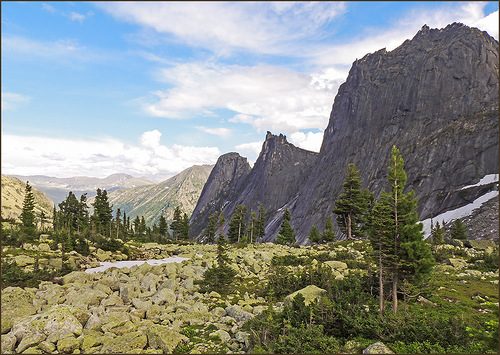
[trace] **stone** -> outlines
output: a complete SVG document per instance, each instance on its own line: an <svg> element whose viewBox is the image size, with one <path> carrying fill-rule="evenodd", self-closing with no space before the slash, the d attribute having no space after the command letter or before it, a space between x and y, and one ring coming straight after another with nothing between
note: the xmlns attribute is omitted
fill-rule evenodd
<svg viewBox="0 0 500 355"><path fill-rule="evenodd" d="M227 343L231 340L231 336L230 335L227 331L219 329L220 330L215 331L210 334L210 337L218 337L222 343L226 344Z"/></svg>
<svg viewBox="0 0 500 355"><path fill-rule="evenodd" d="M254 316L253 314L246 311L242 309L242 307L238 305L233 305L226 308L225 311L228 316L235 319L235 320L239 322L243 322L253 318Z"/></svg>
<svg viewBox="0 0 500 355"><path fill-rule="evenodd" d="M52 353L55 351L56 347L53 343L46 341L41 341L37 346L42 352L47 353Z"/></svg>
<svg viewBox="0 0 500 355"><path fill-rule="evenodd" d="M86 287L81 289L75 289L71 291L66 295L66 299L65 303L70 305L77 306L84 308L95 305L99 305L101 301L107 297L107 294L102 291L90 288L91 287Z"/></svg>
<svg viewBox="0 0 500 355"><path fill-rule="evenodd" d="M161 349L165 353L172 353L178 345L180 343L190 341L187 337L167 327L159 325L154 325L147 329L147 337L149 346L156 349Z"/></svg>
<svg viewBox="0 0 500 355"><path fill-rule="evenodd" d="M25 350L38 344L44 340L45 340L46 336L46 335L40 332L33 332L29 334L28 334L22 338L19 344L16 349L16 353L21 353L25 351Z"/></svg>
<svg viewBox="0 0 500 355"><path fill-rule="evenodd" d="M97 258L100 262L108 261L111 260L111 252L107 251L105 251L99 248L98 250L97 248L96 254L95 254Z"/></svg>
<svg viewBox="0 0 500 355"><path fill-rule="evenodd" d="M83 335L83 339L81 347L84 352L87 353L87 349L88 350L99 345L102 345L104 340L105 339L101 333L94 331L89 331L85 330Z"/></svg>
<svg viewBox="0 0 500 355"><path fill-rule="evenodd" d="M17 340L15 336L11 333L7 333L9 334L2 334L1 337L1 350L5 353L10 353L14 351Z"/></svg>
<svg viewBox="0 0 500 355"><path fill-rule="evenodd" d="M35 260L34 258L26 255L17 255L19 256L15 256L14 259L15 262L18 266L23 267L34 264Z"/></svg>
<svg viewBox="0 0 500 355"><path fill-rule="evenodd" d="M49 252L51 251L50 246L46 243L40 243L38 246L39 251L44 252Z"/></svg>
<svg viewBox="0 0 500 355"><path fill-rule="evenodd" d="M165 304L169 305L170 304L175 304L176 300L176 296L173 290L168 288L164 288L160 290L154 295L153 295L151 299L153 303L161 305Z"/></svg>
<svg viewBox="0 0 500 355"><path fill-rule="evenodd" d="M394 352L384 344L381 342L377 342L372 344L363 350L362 354L394 354Z"/></svg>
<svg viewBox="0 0 500 355"><path fill-rule="evenodd" d="M186 278L181 284L182 287L189 291L192 291L194 288L194 282L193 278Z"/></svg>
<svg viewBox="0 0 500 355"><path fill-rule="evenodd" d="M323 263L328 266L334 270L342 271L347 269L348 267L349 266L345 263L340 261L327 261Z"/></svg>
<svg viewBox="0 0 500 355"><path fill-rule="evenodd" d="M132 299L132 303L135 308L140 309L148 310L152 305L152 301L151 300L147 300L147 301L137 298L133 298L135 299Z"/></svg>
<svg viewBox="0 0 500 355"><path fill-rule="evenodd" d="M36 346L35 347L31 347L22 352L22 354L43 354L43 351Z"/></svg>
<svg viewBox="0 0 500 355"><path fill-rule="evenodd" d="M33 304L33 294L19 287L7 287L0 292L2 292L1 301L1 333L3 334L9 331L16 320L28 316L36 314L36 309Z"/></svg>
<svg viewBox="0 0 500 355"><path fill-rule="evenodd" d="M235 339L239 342L243 344L244 344L244 350L245 350L249 349L250 345L250 334L246 332L241 331L237 331L235 335Z"/></svg>
<svg viewBox="0 0 500 355"><path fill-rule="evenodd" d="M71 353L75 350L79 348L80 344L79 340L74 337L68 337L62 339L57 342L57 348L59 352L64 353Z"/></svg>
<svg viewBox="0 0 500 355"><path fill-rule="evenodd" d="M63 276L62 280L64 285L75 283L78 284L82 284L87 282L91 280L92 279L92 275L84 272L82 271L74 271L70 273Z"/></svg>
<svg viewBox="0 0 500 355"><path fill-rule="evenodd" d="M447 263L457 269L461 269L467 267L467 263L465 260L458 258L449 258L447 261Z"/></svg>
<svg viewBox="0 0 500 355"><path fill-rule="evenodd" d="M488 250L493 250L499 245L492 240L469 240L465 242L465 245L472 248L485 251Z"/></svg>
<svg viewBox="0 0 500 355"><path fill-rule="evenodd" d="M304 298L304 302L306 306L309 305L317 300L322 296L326 294L326 290L320 288L314 285L310 285L300 290L296 291L291 294L287 296L286 295L285 301L289 302L293 299L294 299L296 295L300 293Z"/></svg>
<svg viewBox="0 0 500 355"><path fill-rule="evenodd" d="M134 332L112 338L107 338L103 341L103 345L100 352L105 353L117 353L121 354L126 353L137 353L146 347L147 343L147 336L138 331Z"/></svg>
<svg viewBox="0 0 500 355"><path fill-rule="evenodd" d="M57 270L60 270L62 267L62 258L50 258L49 261L49 266Z"/></svg>

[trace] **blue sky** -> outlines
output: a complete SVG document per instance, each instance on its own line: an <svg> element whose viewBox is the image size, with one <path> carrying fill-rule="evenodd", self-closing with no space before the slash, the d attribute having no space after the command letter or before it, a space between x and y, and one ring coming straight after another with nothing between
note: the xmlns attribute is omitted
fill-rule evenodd
<svg viewBox="0 0 500 355"><path fill-rule="evenodd" d="M194 164L214 164L219 154L237 150L252 161L256 158L266 131L286 134L291 142L303 148L318 151L337 89L345 79L353 60L381 48L393 49L416 33L423 24L440 28L456 20L485 30L498 39L498 4L494 2L403 2L257 3L164 3L2 2L2 173L31 175L72 176L76 175L103 176L118 172L159 179L170 176Z"/></svg>

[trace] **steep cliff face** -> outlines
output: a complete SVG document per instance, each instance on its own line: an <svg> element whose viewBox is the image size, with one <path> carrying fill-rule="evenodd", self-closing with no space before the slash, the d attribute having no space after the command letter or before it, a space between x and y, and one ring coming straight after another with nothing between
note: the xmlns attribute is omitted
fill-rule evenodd
<svg viewBox="0 0 500 355"><path fill-rule="evenodd" d="M219 157L206 182L191 216L190 225L190 234L195 237L199 236L207 224L209 215L221 211L227 204L230 201L237 198L238 190L242 182L250 172L251 168L246 158L242 157L237 153L232 152L223 155Z"/></svg>
<svg viewBox="0 0 500 355"><path fill-rule="evenodd" d="M341 188L347 164L353 162L360 168L365 185L378 194L385 186L387 166L391 146L395 144L400 148L405 159L409 185L418 193L420 218L424 219L468 203L477 196L468 196L459 188L476 182L486 175L498 172L498 95L499 86L498 67L498 42L485 32L459 24L452 24L443 29L430 29L425 25L412 40L405 41L401 46L390 52L383 49L354 62L346 82L340 88L335 100L318 159L306 182L302 184L292 211L293 221L300 241L304 241L312 224L323 225ZM275 234L275 228L269 228L269 234Z"/></svg>
<svg viewBox="0 0 500 355"><path fill-rule="evenodd" d="M205 186L197 206L191 218L192 225L191 230L194 237L199 236L206 224L209 214L223 210L227 223L237 204L244 204L250 210L257 210L259 203L263 204L269 212L269 217L294 198L300 186L304 183L308 172L314 164L317 154L297 147L288 142L283 134L278 136L268 132L260 154L251 171L246 160L235 153L231 153L221 156ZM243 168L238 169L242 158L249 169Z"/></svg>

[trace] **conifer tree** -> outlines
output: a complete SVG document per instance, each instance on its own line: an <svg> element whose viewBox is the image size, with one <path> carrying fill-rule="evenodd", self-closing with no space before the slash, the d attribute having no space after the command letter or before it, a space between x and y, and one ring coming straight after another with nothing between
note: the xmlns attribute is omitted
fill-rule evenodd
<svg viewBox="0 0 500 355"><path fill-rule="evenodd" d="M172 222L170 226L172 231L172 234L175 240L177 241L181 235L182 229L182 214L181 210L179 206L177 206L174 211L173 221Z"/></svg>
<svg viewBox="0 0 500 355"><path fill-rule="evenodd" d="M335 204L336 206L333 212L337 215L337 222L342 231L347 235L347 239L360 238L365 236L367 219L369 214L370 194L367 190L362 190L360 173L356 166L352 163L348 165L345 179L343 185L343 189L337 199Z"/></svg>
<svg viewBox="0 0 500 355"><path fill-rule="evenodd" d="M120 232L121 218L121 210L119 207L116 212L115 219L116 236L117 240L120 236Z"/></svg>
<svg viewBox="0 0 500 355"><path fill-rule="evenodd" d="M187 240L189 239L189 218L186 213L184 213L182 218L181 229L181 235L182 239Z"/></svg>
<svg viewBox="0 0 500 355"><path fill-rule="evenodd" d="M35 211L34 213L35 204L34 195L32 191L32 187L27 180L25 188L25 196L23 202L22 210L20 218L24 232L30 235L30 236L34 234L36 229L35 222Z"/></svg>
<svg viewBox="0 0 500 355"><path fill-rule="evenodd" d="M206 228L204 232L205 241L210 244L215 242L215 238L217 231L217 226L219 214L217 213L212 213L209 217L208 223Z"/></svg>
<svg viewBox="0 0 500 355"><path fill-rule="evenodd" d="M310 242L316 244L320 242L321 240L321 234L320 234L316 225L313 225L309 234L309 238Z"/></svg>
<svg viewBox="0 0 500 355"><path fill-rule="evenodd" d="M164 240L166 240L168 235L168 225L166 221L166 219L164 215L162 215L160 216L159 225L159 233L160 237Z"/></svg>
<svg viewBox="0 0 500 355"><path fill-rule="evenodd" d="M228 237L231 242L240 242L241 238L246 232L246 226L245 224L247 208L243 205L238 205L235 209L232 216L229 226Z"/></svg>
<svg viewBox="0 0 500 355"><path fill-rule="evenodd" d="M52 226L53 224L53 229L55 232L58 228L58 216L55 204L54 203L53 212L53 219Z"/></svg>
<svg viewBox="0 0 500 355"><path fill-rule="evenodd" d="M206 270L203 276L201 291L204 292L216 291L223 294L228 293L231 291L233 280L237 273L235 271L230 265L230 260L227 254L226 248L225 237L221 234L217 240L217 264Z"/></svg>
<svg viewBox="0 0 500 355"><path fill-rule="evenodd" d="M96 197L93 204L94 210L93 221L95 225L97 232L105 235L110 236L111 232L112 208L109 203L106 190L97 189Z"/></svg>
<svg viewBox="0 0 500 355"><path fill-rule="evenodd" d="M257 219L255 223L255 237L257 241L261 241L264 238L265 234L266 211L262 203L259 203Z"/></svg>
<svg viewBox="0 0 500 355"><path fill-rule="evenodd" d="M139 235L140 233L140 220L139 216L136 216L133 222L134 229L134 233L135 235Z"/></svg>
<svg viewBox="0 0 500 355"><path fill-rule="evenodd" d="M388 176L390 188L390 193L382 193L378 215L374 215L372 223L379 226L378 233L387 234L391 241L385 253L391 262L390 269L392 280L392 291L393 311L398 312L398 301L397 296L400 283L404 281L420 281L429 274L433 264L433 260L430 248L423 238L422 225L419 221L417 210L417 202L413 191L404 193L407 177L404 168L404 162L398 147L392 147ZM386 217L390 212L391 218L387 220L378 220ZM380 209L388 209L381 212Z"/></svg>
<svg viewBox="0 0 500 355"><path fill-rule="evenodd" d="M335 240L335 236L333 226L333 222L331 217L327 217L324 230L321 237L321 241L319 242L326 242L324 243L332 242Z"/></svg>
<svg viewBox="0 0 500 355"><path fill-rule="evenodd" d="M78 223L78 231L82 231L87 229L88 228L89 220L89 215L87 201L87 194L85 193L80 196L80 197L77 219L78 220L77 225Z"/></svg>
<svg viewBox="0 0 500 355"><path fill-rule="evenodd" d="M146 229L146 224L144 216L141 216L139 227L139 233L140 235L144 235L146 233L147 227Z"/></svg>
<svg viewBox="0 0 500 355"><path fill-rule="evenodd" d="M440 224L438 220L435 225L431 225L431 240L434 245L439 245L444 243L444 229Z"/></svg>
<svg viewBox="0 0 500 355"><path fill-rule="evenodd" d="M452 239L465 240L467 239L467 229L465 225L460 219L456 219L452 224L450 234Z"/></svg>
<svg viewBox="0 0 500 355"><path fill-rule="evenodd" d="M291 215L288 209L286 209L284 215L283 221L278 235L276 240L278 244L292 245L296 243L295 237L295 233L290 223L291 217Z"/></svg>

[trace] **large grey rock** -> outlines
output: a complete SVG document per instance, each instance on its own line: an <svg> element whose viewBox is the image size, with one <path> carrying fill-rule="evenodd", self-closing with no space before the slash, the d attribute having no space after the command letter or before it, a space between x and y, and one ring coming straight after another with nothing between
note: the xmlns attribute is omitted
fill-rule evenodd
<svg viewBox="0 0 500 355"><path fill-rule="evenodd" d="M1 333L3 334L9 331L16 320L26 316L32 315L36 313L36 309L33 304L33 294L25 289L17 287L7 287L0 292L2 292L1 303L1 311L2 315L1 320Z"/></svg>
<svg viewBox="0 0 500 355"><path fill-rule="evenodd" d="M305 243L312 224L322 229L341 189L347 165L354 162L360 168L363 184L377 195L387 187L387 166L392 145L398 146L404 158L409 187L416 191L419 213L422 220L465 205L495 188L491 185L461 189L478 182L484 175L498 173L498 94L499 90L498 63L498 42L485 32L455 23L443 29L429 29L426 25L411 39L389 52L384 49L366 55L353 63L346 82L340 86L332 110L319 155L302 151L290 145L283 136L267 135L258 159L251 170L236 163L243 159L234 152L221 156L206 184L191 219L193 236L200 236L210 214L222 210L228 220L235 206L241 203L254 210L261 201L268 211L265 241L274 239L280 227L285 208L290 208L298 242ZM497 209L482 219L480 238L494 238L499 214Z"/></svg>
<svg viewBox="0 0 500 355"><path fill-rule="evenodd" d="M373 344L372 344L363 350L363 354L393 354L394 352L384 344L381 342L377 342Z"/></svg>
<svg viewBox="0 0 500 355"><path fill-rule="evenodd" d="M228 316L233 318L239 322L243 322L253 318L254 316L253 314L246 311L242 309L242 307L237 305L233 305L226 308L225 311Z"/></svg>
<svg viewBox="0 0 500 355"><path fill-rule="evenodd" d="M294 292L287 296L286 296L285 300L288 302L292 300L299 294L301 294L304 298L304 303L306 306L316 301L322 296L326 294L326 290L325 290L314 285L309 285L309 286Z"/></svg>
<svg viewBox="0 0 500 355"><path fill-rule="evenodd" d="M180 342L187 342L189 339L185 336L165 326L157 325L153 325L147 329L147 334L148 342L149 346L155 349L161 349L165 353L172 353Z"/></svg>
<svg viewBox="0 0 500 355"><path fill-rule="evenodd" d="M112 338L107 339L103 341L103 345L99 353L111 353L115 354L134 353L139 353L147 344L147 337L141 331L136 331L123 335Z"/></svg>

